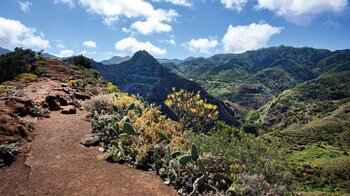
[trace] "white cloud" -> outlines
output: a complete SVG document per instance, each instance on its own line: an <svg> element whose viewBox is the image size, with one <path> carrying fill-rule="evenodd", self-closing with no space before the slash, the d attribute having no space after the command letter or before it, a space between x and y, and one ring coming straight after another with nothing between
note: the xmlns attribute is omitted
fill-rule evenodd
<svg viewBox="0 0 350 196"><path fill-rule="evenodd" d="M169 2L175 5L179 5L189 7L193 6L192 5L189 0L166 0L164 1Z"/></svg>
<svg viewBox="0 0 350 196"><path fill-rule="evenodd" d="M61 43L60 43L55 46L60 49L65 49L65 46Z"/></svg>
<svg viewBox="0 0 350 196"><path fill-rule="evenodd" d="M32 36L28 36L23 39L20 44L24 45L22 46L31 47L46 48L50 48L49 41L47 40L42 39L42 37L40 36L36 36L30 35Z"/></svg>
<svg viewBox="0 0 350 196"><path fill-rule="evenodd" d="M61 58L68 57L69 57L73 56L74 52L71 50L61 50L58 56Z"/></svg>
<svg viewBox="0 0 350 196"><path fill-rule="evenodd" d="M138 21L132 24L131 27L141 33L141 34L148 35L154 32L160 33L161 32L170 32L172 29L173 28L169 25L159 21L158 18L149 17L146 21Z"/></svg>
<svg viewBox="0 0 350 196"><path fill-rule="evenodd" d="M285 17L287 20L300 25L306 25L310 23L315 16L324 13L339 13L345 10L348 4L348 0L287 0L289 1L283 0L258 0L257 9L267 9L276 13L277 15Z"/></svg>
<svg viewBox="0 0 350 196"><path fill-rule="evenodd" d="M27 1L25 2L19 1L20 8L22 11L27 13L28 11L29 13L30 7L32 4L32 3Z"/></svg>
<svg viewBox="0 0 350 196"><path fill-rule="evenodd" d="M253 23L247 26L234 26L230 25L227 31L222 40L224 47L224 52L235 53L240 53L244 52L248 50L257 49L265 46L273 35L279 34L283 29L282 27L275 27L268 24L257 24Z"/></svg>
<svg viewBox="0 0 350 196"><path fill-rule="evenodd" d="M93 41L84 41L83 44L85 47L90 48L96 48L97 47L95 42Z"/></svg>
<svg viewBox="0 0 350 196"><path fill-rule="evenodd" d="M0 17L0 46L4 47L17 46L22 46L30 48L32 47L43 48L45 49L50 47L49 41L44 39L42 34L38 35L35 35L36 31L36 29L27 27L17 20L13 20Z"/></svg>
<svg viewBox="0 0 350 196"><path fill-rule="evenodd" d="M176 41L173 39L170 39L166 40L160 40L161 43L165 43L171 45L176 46Z"/></svg>
<svg viewBox="0 0 350 196"><path fill-rule="evenodd" d="M171 4L178 5L187 7L191 7L193 4L189 1L191 0L163 0L166 2L173 3ZM151 0L154 2L161 2L161 0Z"/></svg>
<svg viewBox="0 0 350 196"><path fill-rule="evenodd" d="M123 16L129 18L140 18L144 19L132 23L131 27L141 33L146 35L155 32L168 32L172 30L172 27L168 23L173 21L176 16L178 16L177 12L173 10L156 9L149 3L143 0L130 0L126 1L116 0L79 0L81 5L86 8L88 12L100 15L104 18L104 23L110 25L111 25L117 21L119 17Z"/></svg>
<svg viewBox="0 0 350 196"><path fill-rule="evenodd" d="M218 44L218 41L215 39L211 38L209 39L205 38L202 38L198 39L192 39L188 42L184 44L186 45L191 52L199 52L208 54L212 52L210 50L215 48Z"/></svg>
<svg viewBox="0 0 350 196"><path fill-rule="evenodd" d="M323 24L323 26L332 27L330 28L338 29L342 27L343 26L339 23L333 20L330 19L326 20Z"/></svg>
<svg viewBox="0 0 350 196"><path fill-rule="evenodd" d="M55 4L60 3L66 4L71 8L73 8L75 5L75 1L73 0L54 0L54 3L57 3Z"/></svg>
<svg viewBox="0 0 350 196"><path fill-rule="evenodd" d="M247 0L221 0L221 3L228 9L230 9L235 10L239 12L242 11L242 10L247 2L249 1Z"/></svg>
<svg viewBox="0 0 350 196"><path fill-rule="evenodd" d="M89 52L90 51L83 50L82 52L81 50L79 54L86 56L92 57L91 56L99 54L95 51Z"/></svg>
<svg viewBox="0 0 350 196"><path fill-rule="evenodd" d="M107 25L107 26L111 26L117 22L119 18L118 17L118 16L114 17L108 17L103 19L103 23Z"/></svg>
<svg viewBox="0 0 350 196"><path fill-rule="evenodd" d="M133 37L129 37L118 41L115 45L115 49L122 51L128 51L134 53L140 50L145 50L151 54L155 56L161 56L166 54L167 53L166 49L162 49L155 46L151 43L147 41L148 42L140 42Z"/></svg>
<svg viewBox="0 0 350 196"><path fill-rule="evenodd" d="M124 33L130 33L133 32L129 29L125 27L123 27L122 30Z"/></svg>

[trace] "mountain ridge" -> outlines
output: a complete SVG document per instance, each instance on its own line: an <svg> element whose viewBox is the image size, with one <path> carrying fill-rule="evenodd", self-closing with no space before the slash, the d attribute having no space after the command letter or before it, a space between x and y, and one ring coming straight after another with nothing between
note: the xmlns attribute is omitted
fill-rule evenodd
<svg viewBox="0 0 350 196"><path fill-rule="evenodd" d="M6 54L11 52L11 50L4 48L0 47L0 55Z"/></svg>
<svg viewBox="0 0 350 196"><path fill-rule="evenodd" d="M105 65L119 64L120 63L124 61L130 60L132 58L129 56L123 56L125 57L118 56L114 56L109 59L103 60L99 62Z"/></svg>
<svg viewBox="0 0 350 196"><path fill-rule="evenodd" d="M240 103L245 107L252 109L257 109L266 104L268 100L271 100L284 90L291 88L306 81L316 78L322 74L329 72L340 70L350 70L349 59L350 54L349 50L342 50L332 51L324 49L316 49L308 47L297 48L286 46L265 48L253 51L249 51L239 54L220 54L205 58L196 58L182 63L178 65L163 64L175 72L187 78L198 82L210 93L220 99ZM255 96L254 92L259 89L267 89L259 92L267 98L266 101L260 102L260 96ZM251 104L241 102L242 96L252 100ZM251 93L244 90L245 86L249 86L254 89ZM342 64L336 59L345 59Z"/></svg>

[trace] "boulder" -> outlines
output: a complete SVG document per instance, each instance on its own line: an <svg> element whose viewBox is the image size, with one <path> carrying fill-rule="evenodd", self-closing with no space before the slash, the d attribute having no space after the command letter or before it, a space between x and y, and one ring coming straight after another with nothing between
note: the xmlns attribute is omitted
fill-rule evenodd
<svg viewBox="0 0 350 196"><path fill-rule="evenodd" d="M0 145L1 145L7 142L16 142L20 141L24 138L28 139L28 135L29 137L31 132L30 128L26 126L20 121L18 117L14 116L11 112L4 112L0 111Z"/></svg>
<svg viewBox="0 0 350 196"><path fill-rule="evenodd" d="M82 138L80 142L81 144L89 147L90 146L97 146L99 144L100 140L98 136L93 134L88 134L86 135Z"/></svg>
<svg viewBox="0 0 350 196"><path fill-rule="evenodd" d="M58 96L58 99L61 105L63 106L67 106L68 104L67 98L68 99L67 97Z"/></svg>
<svg viewBox="0 0 350 196"><path fill-rule="evenodd" d="M74 95L76 99L85 100L86 99L90 99L91 97L88 93L82 92L75 92Z"/></svg>
<svg viewBox="0 0 350 196"><path fill-rule="evenodd" d="M45 100L48 105L50 111L57 111L61 109L61 105L59 100L58 99L57 95L53 94L49 95L45 98Z"/></svg>
<svg viewBox="0 0 350 196"><path fill-rule="evenodd" d="M27 116L29 112L29 109L33 104L32 100L21 98L15 97L17 98L12 98L5 101L5 105L14 113L22 117Z"/></svg>
<svg viewBox="0 0 350 196"><path fill-rule="evenodd" d="M61 106L67 106L69 101L68 102L69 98L67 96L59 94L50 94L45 98L45 102L46 102L48 106L51 111L57 111L61 109Z"/></svg>
<svg viewBox="0 0 350 196"><path fill-rule="evenodd" d="M76 114L77 112L76 108L73 106L68 106L64 108L61 110L62 115L63 114Z"/></svg>

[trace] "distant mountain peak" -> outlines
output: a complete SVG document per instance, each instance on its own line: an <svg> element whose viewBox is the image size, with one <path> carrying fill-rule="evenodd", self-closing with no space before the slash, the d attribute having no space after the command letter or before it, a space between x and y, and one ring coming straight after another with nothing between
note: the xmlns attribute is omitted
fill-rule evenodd
<svg viewBox="0 0 350 196"><path fill-rule="evenodd" d="M154 57L145 50L141 50L137 52L132 56L132 58L133 60L143 58L150 58L156 60Z"/></svg>
<svg viewBox="0 0 350 196"><path fill-rule="evenodd" d="M174 58L173 59L163 58L159 58L157 59L161 64L174 63L172 64L178 65L182 63L182 60Z"/></svg>
<svg viewBox="0 0 350 196"><path fill-rule="evenodd" d="M12 52L11 50L4 48L0 47L0 55L6 54Z"/></svg>
<svg viewBox="0 0 350 196"><path fill-rule="evenodd" d="M150 54L145 50L141 50L137 52L132 56L131 61L133 62L137 62L137 64L142 64L146 65L153 64L157 64L161 65L160 64L157 59L156 59Z"/></svg>
<svg viewBox="0 0 350 196"><path fill-rule="evenodd" d="M122 62L130 60L132 58L129 56L123 56L125 57L119 56L114 56L109 59L101 61L99 62L105 65L109 65L118 64Z"/></svg>

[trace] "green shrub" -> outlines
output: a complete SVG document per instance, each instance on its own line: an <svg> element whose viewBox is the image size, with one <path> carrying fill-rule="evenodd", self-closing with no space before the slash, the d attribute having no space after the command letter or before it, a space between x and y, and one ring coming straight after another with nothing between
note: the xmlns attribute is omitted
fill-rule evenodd
<svg viewBox="0 0 350 196"><path fill-rule="evenodd" d="M36 53L31 50L27 49L28 50L24 50L21 48L15 48L15 51L7 54L3 55L0 56L0 83L12 79L21 73L28 73L36 70L36 66L34 64L36 60L35 58L35 54Z"/></svg>
<svg viewBox="0 0 350 196"><path fill-rule="evenodd" d="M113 85L111 82L108 82L107 85L107 89L108 93L113 93L118 91L118 90L117 86Z"/></svg>
<svg viewBox="0 0 350 196"><path fill-rule="evenodd" d="M1 167L5 165L10 165L14 160L15 162L15 155L19 152L18 143L6 143L2 145L0 145L0 167Z"/></svg>
<svg viewBox="0 0 350 196"><path fill-rule="evenodd" d="M46 74L47 73L45 69L41 67L37 67L33 72L33 74L37 75L38 76L42 76ZM45 65L47 62L45 61L42 63L41 64Z"/></svg>
<svg viewBox="0 0 350 196"><path fill-rule="evenodd" d="M102 94L95 96L85 102L83 106L87 111L100 113L103 111L110 112L112 111L112 107L113 95L111 94Z"/></svg>
<svg viewBox="0 0 350 196"><path fill-rule="evenodd" d="M99 72L97 70L91 69L93 70L89 70L86 75L91 78L96 79L98 79L100 76Z"/></svg>
<svg viewBox="0 0 350 196"><path fill-rule="evenodd" d="M287 187L288 186L273 184L273 185L266 181L265 176L256 174L252 175L242 174L238 177L238 180L233 184L231 186L227 193L230 193L234 195L251 195L255 196L262 195L284 195L288 192Z"/></svg>
<svg viewBox="0 0 350 196"><path fill-rule="evenodd" d="M16 86L12 86L15 84L9 83L7 84L3 83L1 84L0 85L0 97L10 97L18 94L20 91Z"/></svg>
<svg viewBox="0 0 350 196"><path fill-rule="evenodd" d="M38 79L37 75L36 75L29 73L23 73L21 74L17 76L16 76L15 80L19 81L23 83L28 83L37 81Z"/></svg>
<svg viewBox="0 0 350 196"><path fill-rule="evenodd" d="M88 68L88 69L92 68L90 59L87 58L82 55L77 56L73 57L73 60L72 61L74 65L79 66L84 68Z"/></svg>
<svg viewBox="0 0 350 196"><path fill-rule="evenodd" d="M18 118L19 122L27 127L32 130L36 127L33 126L35 125L35 121L36 120L32 119L25 118L18 116L15 117Z"/></svg>
<svg viewBox="0 0 350 196"><path fill-rule="evenodd" d="M50 113L49 109L42 107L44 106L38 105L34 105L34 106L30 108L30 114L35 117L43 117L48 118Z"/></svg>
<svg viewBox="0 0 350 196"><path fill-rule="evenodd" d="M224 162L222 165L224 167L225 175L229 177L234 182L240 174L245 173L249 175L260 174L264 175L269 183L283 183L287 178L287 162L283 160L282 155L271 146L270 146L262 139L250 134L244 133L243 130L232 127L222 122L218 122L216 126L207 134L193 134L191 141L197 144L203 153L213 156L221 157Z"/></svg>

